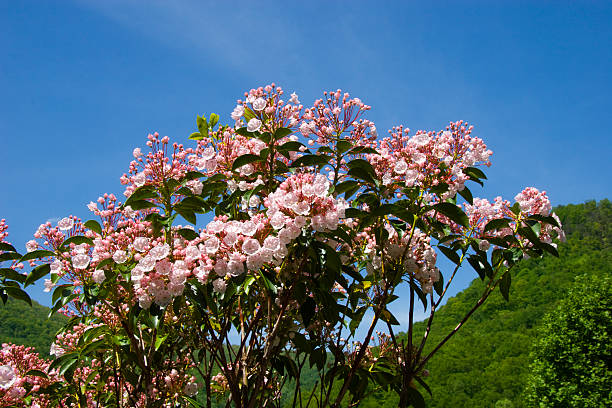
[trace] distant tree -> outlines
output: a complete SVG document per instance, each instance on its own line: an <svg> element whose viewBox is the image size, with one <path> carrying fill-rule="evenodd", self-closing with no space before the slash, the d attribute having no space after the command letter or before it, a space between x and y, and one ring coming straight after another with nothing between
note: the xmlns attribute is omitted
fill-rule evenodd
<svg viewBox="0 0 612 408"><path fill-rule="evenodd" d="M597 280L582 278L580 283L568 293L557 309L547 316L533 347L531 371L527 386L526 398L529 405L536 407L612 407L612 345L609 338L612 333L612 278L605 276Z"/></svg>

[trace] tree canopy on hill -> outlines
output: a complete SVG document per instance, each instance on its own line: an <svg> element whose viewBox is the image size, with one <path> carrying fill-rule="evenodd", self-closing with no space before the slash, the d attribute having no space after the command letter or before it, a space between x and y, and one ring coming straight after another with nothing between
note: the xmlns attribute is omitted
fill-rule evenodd
<svg viewBox="0 0 612 408"><path fill-rule="evenodd" d="M54 342L56 333L66 322L67 318L61 315L57 314L48 319L49 308L41 305L34 301L32 307L24 302L9 299L5 306L0 304L0 343L5 343L10 342L16 344L35 347L42 357L49 357L50 344Z"/></svg>
<svg viewBox="0 0 612 408"><path fill-rule="evenodd" d="M529 406L536 407L612 407L612 345L609 338L612 333L612 280L609 275L597 280L585 279L572 289L553 312L546 316L533 349L533 358L526 396Z"/></svg>

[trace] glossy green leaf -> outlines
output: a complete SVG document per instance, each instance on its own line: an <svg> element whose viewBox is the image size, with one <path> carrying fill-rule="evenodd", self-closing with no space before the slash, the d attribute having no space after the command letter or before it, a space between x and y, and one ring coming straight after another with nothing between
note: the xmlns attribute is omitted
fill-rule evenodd
<svg viewBox="0 0 612 408"><path fill-rule="evenodd" d="M55 256L55 253L51 251L47 250L36 250L27 253L22 257L19 259L18 263L21 263L26 261L48 257Z"/></svg>
<svg viewBox="0 0 612 408"><path fill-rule="evenodd" d="M25 282L24 286L28 286L39 280L41 278L45 276L50 273L50 265L48 264L43 264L34 268L28 275L25 281Z"/></svg>
<svg viewBox="0 0 612 408"><path fill-rule="evenodd" d="M188 137L190 140L194 140L198 141L203 139L205 137L199 132L194 132Z"/></svg>
<svg viewBox="0 0 612 408"><path fill-rule="evenodd" d="M22 283L24 283L26 279L26 275L24 275L13 269L9 268L0 268L0 275L4 278L16 281Z"/></svg>
<svg viewBox="0 0 612 408"><path fill-rule="evenodd" d="M0 251L17 252L15 248L10 244L5 242L0 242Z"/></svg>
<svg viewBox="0 0 612 408"><path fill-rule="evenodd" d="M469 220L467 216L459 206L445 202L435 204L432 208L437 211L443 214L456 223L466 228L469 228Z"/></svg>
<svg viewBox="0 0 612 408"><path fill-rule="evenodd" d="M235 171L244 165L256 162L260 162L263 160L260 156L252 154L246 154L239 156L234 162L232 166L232 170Z"/></svg>
<svg viewBox="0 0 612 408"><path fill-rule="evenodd" d="M92 231L97 232L95 233L101 234L102 232L102 228L100 224L97 221L93 220L89 220L84 223L84 226Z"/></svg>
<svg viewBox="0 0 612 408"><path fill-rule="evenodd" d="M506 271L502 277L501 277L499 285L500 291L502 295L506 301L509 301L509 293L511 282L511 276L510 271Z"/></svg>
<svg viewBox="0 0 612 408"><path fill-rule="evenodd" d="M208 137L209 131L209 129L207 121L205 117L203 115L202 117L198 116L197 115L197 119L196 123L201 135L205 137Z"/></svg>
<svg viewBox="0 0 612 408"><path fill-rule="evenodd" d="M328 164L330 160L330 157L323 155L304 155L294 161L290 166L292 168L306 166L322 166Z"/></svg>
<svg viewBox="0 0 612 408"><path fill-rule="evenodd" d="M11 297L15 299L24 301L30 305L31 306L33 305L29 296L25 291L18 287L10 286L4 286L2 289Z"/></svg>
<svg viewBox="0 0 612 408"><path fill-rule="evenodd" d="M91 246L94 246L93 240L90 238L83 236L74 236L65 240L61 245L61 247L67 247L71 244L79 245L83 244L87 244Z"/></svg>

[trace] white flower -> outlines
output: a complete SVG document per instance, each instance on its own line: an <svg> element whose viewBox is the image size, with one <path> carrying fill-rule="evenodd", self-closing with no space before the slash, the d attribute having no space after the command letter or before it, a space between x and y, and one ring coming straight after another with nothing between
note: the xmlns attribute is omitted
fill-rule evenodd
<svg viewBox="0 0 612 408"><path fill-rule="evenodd" d="M254 132L257 131L261 128L262 122L259 120L255 118L253 118L248 122L247 126L247 130L250 132Z"/></svg>
<svg viewBox="0 0 612 408"><path fill-rule="evenodd" d="M406 162L403 160L401 160L397 162L394 167L394 171L398 174L403 174L408 170L408 166Z"/></svg>
<svg viewBox="0 0 612 408"><path fill-rule="evenodd" d="M50 347L50 350L49 354L58 357L60 357L65 354L65 351L55 343L52 343Z"/></svg>
<svg viewBox="0 0 612 408"><path fill-rule="evenodd" d="M132 218L136 215L136 211L132 209L132 207L128 205L124 208L123 213L126 217L131 218Z"/></svg>
<svg viewBox="0 0 612 408"><path fill-rule="evenodd" d="M206 148L205 148L203 152L202 153L202 158L205 160L209 160L215 157L216 153L214 147L210 146Z"/></svg>
<svg viewBox="0 0 612 408"><path fill-rule="evenodd" d="M298 96L295 92L290 95L291 97L289 101L291 103L298 105L300 104L300 101L298 100Z"/></svg>
<svg viewBox="0 0 612 408"><path fill-rule="evenodd" d="M105 270L102 270L98 269L94 271L92 276L95 283L96 282L97 284L101 284L106 278L104 271Z"/></svg>
<svg viewBox="0 0 612 408"><path fill-rule="evenodd" d="M218 293L224 293L226 289L227 286L225 281L222 279L220 278L213 281L213 290Z"/></svg>
<svg viewBox="0 0 612 408"><path fill-rule="evenodd" d="M165 258L169 255L170 251L170 246L166 243L162 244L164 245L160 245L156 246L150 250L149 255L151 256L156 260L161 260Z"/></svg>
<svg viewBox="0 0 612 408"><path fill-rule="evenodd" d="M245 240L242 246L242 250L248 255L252 255L256 253L261 247L259 242L255 239L252 238Z"/></svg>
<svg viewBox="0 0 612 408"><path fill-rule="evenodd" d="M490 247L490 243L486 240L481 240L478 245L480 250L483 251L487 251Z"/></svg>
<svg viewBox="0 0 612 408"><path fill-rule="evenodd" d="M26 243L26 250L29 252L31 252L37 249L38 248L38 244L35 240L31 240Z"/></svg>
<svg viewBox="0 0 612 408"><path fill-rule="evenodd" d="M195 396L198 392L198 384L194 382L190 382L185 385L183 391L186 396L191 397Z"/></svg>
<svg viewBox="0 0 612 408"><path fill-rule="evenodd" d="M17 375L11 366L7 365L2 365L4 366L0 366L0 389L6 390L10 388L14 383L17 379Z"/></svg>
<svg viewBox="0 0 612 408"><path fill-rule="evenodd" d="M193 194L198 195L202 193L203 187L203 183L199 180L191 180L186 183L187 187L191 190Z"/></svg>
<svg viewBox="0 0 612 408"><path fill-rule="evenodd" d="M118 264L122 264L126 262L128 258L127 255L126 251L120 250L116 250L118 251L115 251L112 257L114 261Z"/></svg>
<svg viewBox="0 0 612 408"><path fill-rule="evenodd" d="M136 174L133 178L133 180L134 184L138 187L140 187L144 185L146 181L146 177L144 173L143 172Z"/></svg>
<svg viewBox="0 0 612 408"><path fill-rule="evenodd" d="M231 118L236 121L237 121L243 116L244 112L244 106L242 105L237 105L231 114Z"/></svg>
<svg viewBox="0 0 612 408"><path fill-rule="evenodd" d="M93 212L97 211L98 210L97 205L98 204L90 200L90 202L87 206L90 211Z"/></svg>
<svg viewBox="0 0 612 408"><path fill-rule="evenodd" d="M149 243L149 239L145 237L139 237L134 240L133 246L136 250L140 252L144 252L148 247Z"/></svg>
<svg viewBox="0 0 612 408"><path fill-rule="evenodd" d="M140 148L135 148L133 151L133 157L136 158L137 158L143 155Z"/></svg>
<svg viewBox="0 0 612 408"><path fill-rule="evenodd" d="M44 292L50 292L55 286L55 284L49 279L45 279L44 284L44 288L45 286Z"/></svg>
<svg viewBox="0 0 612 408"><path fill-rule="evenodd" d="M266 106L266 102L263 98L259 97L252 103L253 109L256 111L262 111Z"/></svg>
<svg viewBox="0 0 612 408"><path fill-rule="evenodd" d="M206 252L209 254L213 254L217 252L219 248L220 244L219 240L218 238L213 236L213 237L209 238L205 243Z"/></svg>
<svg viewBox="0 0 612 408"><path fill-rule="evenodd" d="M72 218L66 217L65 217L58 222L58 228L63 231L72 229L74 225L74 221Z"/></svg>
<svg viewBox="0 0 612 408"><path fill-rule="evenodd" d="M83 269L87 268L90 262L90 257L86 254L78 254L74 256L73 255L72 260L73 266L77 269Z"/></svg>

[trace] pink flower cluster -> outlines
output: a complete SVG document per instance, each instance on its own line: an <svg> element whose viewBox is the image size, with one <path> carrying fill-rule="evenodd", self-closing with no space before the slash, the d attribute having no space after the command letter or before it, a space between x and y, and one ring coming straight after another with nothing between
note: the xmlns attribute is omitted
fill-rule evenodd
<svg viewBox="0 0 612 408"><path fill-rule="evenodd" d="M486 251L490 245L487 239L493 237L503 237L509 235L514 235L517 224L524 225L524 220L533 215L552 216L561 227L560 221L556 214L551 213L552 207L549 199L545 191L541 192L534 187L528 187L514 197L520 208L520 213L516 214L512 211L510 202L497 196L492 204L486 199L474 198L473 205L464 203L465 212L468 216L470 223L470 229L469 233L453 223L452 227L456 232L465 233L469 236L480 239L479 248ZM553 237L558 237L561 241L565 241L565 234L561 228L547 223L540 222L540 241L551 244ZM485 232L484 228L491 220L506 218L512 220L508 226L498 228ZM522 243L527 247L533 245L526 240Z"/></svg>
<svg viewBox="0 0 612 408"><path fill-rule="evenodd" d="M45 387L58 380L54 373L48 373L49 362L40 358L39 354L35 352L34 348L25 346L5 343L0 351L0 406L5 407L14 406L23 403L24 398L30 395L35 396L31 404L36 404L40 407L45 407L50 406L50 401L46 400L44 396L37 396L36 394L40 389ZM27 374L31 370L38 370L49 375L49 379Z"/></svg>
<svg viewBox="0 0 612 408"><path fill-rule="evenodd" d="M379 273L382 269L383 264L399 264L409 276L413 277L419 282L424 293L431 293L434 283L438 281L440 276L439 270L436 266L437 255L431 244L431 238L416 227L411 235L410 225L401 235L387 222L384 227L389 234L383 246L383 254L376 253L376 240L370 227L357 235L355 247L361 247L366 260L366 270L369 275Z"/></svg>
<svg viewBox="0 0 612 408"><path fill-rule="evenodd" d="M322 146L335 142L338 138L342 137L360 146L370 146L374 144L377 136L376 128L373 122L359 119L362 114L372 108L365 104L358 98L350 98L349 93L344 93L339 89L335 91L324 92L324 99L319 99L314 102L314 106L305 110L302 123L299 128L304 137L313 137L312 144L317 143ZM347 131L349 135L342 135Z"/></svg>
<svg viewBox="0 0 612 408"><path fill-rule="evenodd" d="M189 165L187 156L194 153L194 149L190 148L185 149L182 144L173 143L170 147L168 135L161 138L158 133L148 134L148 140L147 145L152 150L145 156L138 147L133 153L134 159L130 164L129 173L123 175L120 180L122 184L127 185L124 195L128 197L139 187L150 185L156 186L162 188L169 179L181 180L187 172L195 170L193 166Z"/></svg>
<svg viewBox="0 0 612 408"><path fill-rule="evenodd" d="M264 199L264 204L267 209L267 215L270 219L270 223L278 231L278 235L285 244L297 236L295 232L288 232L292 229L300 229L309 223L315 231L335 230L340 222L348 205L343 199L330 196L329 191L331 184L323 174L299 173L289 177L279 186L277 190Z"/></svg>
<svg viewBox="0 0 612 408"><path fill-rule="evenodd" d="M463 172L466 168L482 164L490 165L489 157L492 153L480 138L471 136L472 127L461 121L449 124L445 131L440 131L436 133L419 131L413 136L409 136L409 130L399 126L390 131L391 136L383 139L377 149L380 155L371 154L367 156L370 162L385 185L393 191L405 187L419 186L429 188L445 182L448 186L448 191L440 197L445 199L453 196L464 188L464 183L468 180L468 176Z"/></svg>
<svg viewBox="0 0 612 408"><path fill-rule="evenodd" d="M291 128L295 126L301 118L302 106L297 96L294 92L287 103L281 98L284 93L283 89L273 83L244 93L245 100L239 100L231 115L232 119L236 121L235 128L241 127L246 125L248 131L253 132L257 131L274 133L275 130L282 127ZM242 117L249 118L245 125Z"/></svg>

